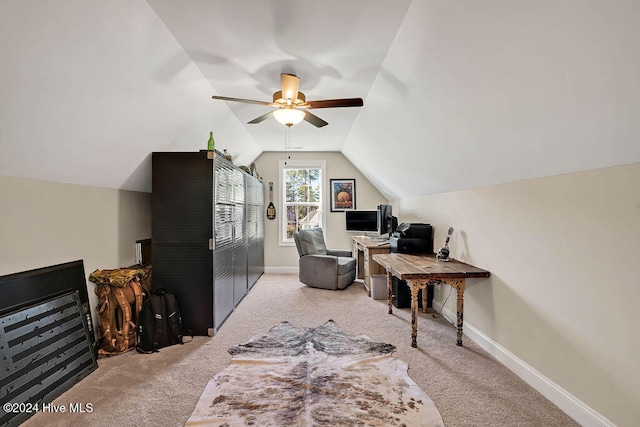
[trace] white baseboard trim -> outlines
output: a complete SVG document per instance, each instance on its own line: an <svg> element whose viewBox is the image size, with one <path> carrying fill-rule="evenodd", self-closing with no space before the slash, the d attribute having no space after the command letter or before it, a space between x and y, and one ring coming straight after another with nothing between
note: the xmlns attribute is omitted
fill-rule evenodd
<svg viewBox="0 0 640 427"><path fill-rule="evenodd" d="M481 332L472 325L464 322L464 334L474 341L490 354L563 411L583 427L616 427L613 423L580 400L533 368L506 349ZM457 314L445 308L443 312L452 319L457 319Z"/></svg>
<svg viewBox="0 0 640 427"><path fill-rule="evenodd" d="M267 274L271 273L272 274L298 274L299 270L298 267L265 267L265 273Z"/></svg>

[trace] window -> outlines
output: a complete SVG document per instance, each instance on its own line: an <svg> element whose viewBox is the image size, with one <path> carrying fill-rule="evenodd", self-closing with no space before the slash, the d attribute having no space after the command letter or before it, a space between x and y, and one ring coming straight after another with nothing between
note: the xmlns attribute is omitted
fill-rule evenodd
<svg viewBox="0 0 640 427"><path fill-rule="evenodd" d="M323 202L323 185L325 161L317 161L298 162L294 161L280 162L281 204L280 231L280 243L286 245L293 244L293 233L299 230L317 227L323 227L324 223L323 214L324 209Z"/></svg>

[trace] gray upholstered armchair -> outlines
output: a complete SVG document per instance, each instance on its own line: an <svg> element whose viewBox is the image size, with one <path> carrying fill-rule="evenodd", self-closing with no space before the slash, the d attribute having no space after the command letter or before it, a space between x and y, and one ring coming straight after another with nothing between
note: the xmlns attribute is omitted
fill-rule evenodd
<svg viewBox="0 0 640 427"><path fill-rule="evenodd" d="M314 228L294 233L294 239L299 255L299 280L308 286L313 287L333 290L345 288L355 280L356 272L356 259L352 257L351 251L345 250L326 249L322 228Z"/></svg>

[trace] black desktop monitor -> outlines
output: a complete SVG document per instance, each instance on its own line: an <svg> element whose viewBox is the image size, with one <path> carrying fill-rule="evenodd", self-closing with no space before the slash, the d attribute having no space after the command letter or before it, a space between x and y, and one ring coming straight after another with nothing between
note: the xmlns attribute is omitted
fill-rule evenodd
<svg viewBox="0 0 640 427"><path fill-rule="evenodd" d="M346 225L346 231L378 231L378 211L374 210L369 211L367 210L350 210L345 211Z"/></svg>
<svg viewBox="0 0 640 427"><path fill-rule="evenodd" d="M392 233L394 228L392 212L392 205L378 205L378 214L379 234L388 234Z"/></svg>

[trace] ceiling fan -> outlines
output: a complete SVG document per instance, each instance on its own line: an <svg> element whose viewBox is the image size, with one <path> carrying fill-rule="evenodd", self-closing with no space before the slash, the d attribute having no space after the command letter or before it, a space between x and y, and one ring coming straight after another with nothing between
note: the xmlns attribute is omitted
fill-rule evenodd
<svg viewBox="0 0 640 427"><path fill-rule="evenodd" d="M290 127L304 120L317 127L323 127L329 123L306 110L317 108L354 107L359 107L363 106L363 102L362 98L353 98L307 101L304 93L299 91L300 79L296 76L291 74L281 73L281 91L273 93L273 102L260 101L220 96L212 96L212 98L221 100L248 103L276 107L277 109L260 116L249 122L249 124L257 124L273 116L281 123L286 126Z"/></svg>

